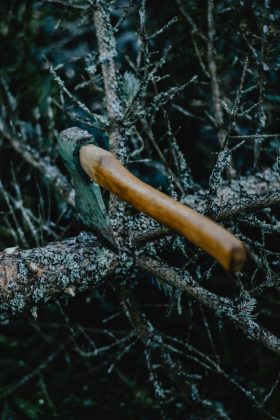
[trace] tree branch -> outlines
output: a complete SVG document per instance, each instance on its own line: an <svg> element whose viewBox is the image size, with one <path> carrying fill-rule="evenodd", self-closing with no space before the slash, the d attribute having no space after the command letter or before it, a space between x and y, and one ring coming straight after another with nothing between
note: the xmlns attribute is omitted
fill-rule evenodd
<svg viewBox="0 0 280 420"><path fill-rule="evenodd" d="M109 9L106 0L97 0L94 15L94 21L99 52L99 61L101 64L104 86L105 91L106 105L109 121L109 133L110 147L113 153L117 155L120 160L123 162L126 154L123 138L120 131L120 126L123 121L123 109L119 95L119 90L117 78L117 74L114 60L117 54L116 49L116 42L113 28L111 24Z"/></svg>
<svg viewBox="0 0 280 420"><path fill-rule="evenodd" d="M244 332L247 338L261 343L276 354L280 354L280 339L268 331L243 312L239 310L232 300L227 298L221 297L197 284L187 272L181 275L167 265L149 258L140 258L136 261L136 265L156 277L165 284L169 284L177 290L183 291L205 306L213 310L222 317L231 321L241 330Z"/></svg>
<svg viewBox="0 0 280 420"><path fill-rule="evenodd" d="M116 266L113 253L102 246L94 235L83 232L77 237L60 242L52 243L45 247L20 251L16 248L8 248L0 254L0 319L2 320L42 303L46 303L55 299L74 295L79 292L87 290L91 287L98 287Z"/></svg>
<svg viewBox="0 0 280 420"><path fill-rule="evenodd" d="M208 66L209 72L211 76L211 86L214 110L214 118L218 131L217 133L219 142L222 149L225 139L224 121L223 112L221 104L221 94L219 85L218 81L216 60L215 59L215 51L214 42L215 34L214 11L214 0L208 0L208 12L207 16L208 24L208 31L207 50Z"/></svg>
<svg viewBox="0 0 280 420"><path fill-rule="evenodd" d="M39 304L69 296L73 296L78 292L85 291L92 287L99 287L118 265L117 259L111 251L100 245L96 237L92 234L83 232L77 237L62 242L52 243L45 247L20 251L16 248L9 248L0 254L0 319L6 319L29 308L35 307ZM261 343L274 352L280 355L280 339L272 334L253 320L250 316L242 312L232 300L217 295L202 287L195 282L186 271L182 276L177 271L162 263L147 257L137 257L136 266L155 276L165 284L169 284L176 289L185 292L205 306L213 310L222 317L231 321L250 339Z"/></svg>
<svg viewBox="0 0 280 420"><path fill-rule="evenodd" d="M56 165L52 164L48 157L43 157L34 149L29 146L23 142L11 136L7 132L0 129L0 133L9 143L16 152L33 168L38 170L55 188L63 198L70 206L74 206L74 192L68 179L64 176Z"/></svg>

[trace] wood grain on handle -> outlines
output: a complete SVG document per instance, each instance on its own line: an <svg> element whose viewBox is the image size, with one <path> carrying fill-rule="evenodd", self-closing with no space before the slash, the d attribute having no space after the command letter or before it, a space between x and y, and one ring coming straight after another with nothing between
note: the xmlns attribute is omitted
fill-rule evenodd
<svg viewBox="0 0 280 420"><path fill-rule="evenodd" d="M89 177L101 186L124 200L132 204L135 208L156 220L181 234L197 246L201 248L216 259L226 270L236 271L240 270L246 259L246 248L239 240L228 231L211 220L188 207L172 199L163 193L143 182L130 173L114 156L112 153L93 145L87 145L80 148L80 162L82 167Z"/></svg>

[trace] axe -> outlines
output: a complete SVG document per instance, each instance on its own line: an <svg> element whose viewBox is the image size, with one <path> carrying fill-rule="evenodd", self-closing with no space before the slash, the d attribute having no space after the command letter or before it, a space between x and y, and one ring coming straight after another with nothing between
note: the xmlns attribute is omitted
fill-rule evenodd
<svg viewBox="0 0 280 420"><path fill-rule="evenodd" d="M59 143L60 153L68 170L71 175L74 185L76 197L76 203L75 207L77 216L80 222L105 240L108 245L116 249L116 243L100 190L99 185L121 199L130 203L138 210L148 215L160 223L176 231L194 244L202 249L217 260L226 270L237 271L241 269L247 257L247 252L243 243L227 230L205 216L178 202L135 177L119 162L113 154L95 145L93 137L86 131L74 127L64 130L60 135Z"/></svg>

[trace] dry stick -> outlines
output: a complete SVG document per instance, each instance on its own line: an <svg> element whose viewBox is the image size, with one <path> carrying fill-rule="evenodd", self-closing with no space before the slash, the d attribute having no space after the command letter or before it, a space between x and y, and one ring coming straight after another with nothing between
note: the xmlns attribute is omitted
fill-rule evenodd
<svg viewBox="0 0 280 420"><path fill-rule="evenodd" d="M225 378L232 386L242 392L250 401L255 403L258 408L262 408L258 403L253 395L242 386L223 370L219 364L203 353L197 350L188 343L172 338L176 343L184 346L190 353L194 353L194 356L169 345L164 341L170 337L161 334L156 330L152 324L140 310L139 306L134 297L131 291L116 283L113 287L116 291L120 299L123 310L136 332L138 337L142 342L146 348L153 348L154 345L159 351L170 378L180 391L181 389L182 397L187 399L185 385L179 372L176 366L173 365L170 353L174 352L188 358L202 366L208 370L211 370ZM146 265L146 261L139 259L137 262L138 266L145 270ZM199 361L201 357L203 360Z"/></svg>
<svg viewBox="0 0 280 420"><path fill-rule="evenodd" d="M216 362L210 357L206 354L198 350L187 342L169 336L163 335L163 338L170 341L173 344L164 343L164 349L168 350L172 353L174 353L190 360L207 370L217 374L224 378L227 382L244 395L255 407L264 412L272 419L279 420L279 418L274 417L264 408L263 403L259 403L254 394L242 385L236 381L232 375L228 373ZM175 346L175 344L183 347L183 350ZM185 352L186 349L189 353Z"/></svg>
<svg viewBox="0 0 280 420"><path fill-rule="evenodd" d="M207 18L208 30L207 37L199 30L190 16L186 13L180 0L176 0L180 11L191 27L193 39L195 35L201 38L207 45L207 69L202 61L196 43L194 45L201 67L206 76L210 78L213 107L213 122L217 130L217 137L222 150L224 147L226 136L226 131L224 127L224 118L221 98L221 94L218 77L217 67L215 57L215 50L214 41L216 30L215 32L214 11L214 0L208 0L207 13ZM235 171L230 162L228 169L229 178L234 177Z"/></svg>
<svg viewBox="0 0 280 420"><path fill-rule="evenodd" d="M120 126L123 120L123 109L119 95L116 69L114 60L117 54L116 49L116 42L113 28L110 21L110 14L105 0L97 0L94 15L94 21L99 52L99 60L101 64L102 73L105 92L106 106L109 122L109 133L108 131L111 151L116 154L122 162L125 158L126 152L124 144L123 137L120 132Z"/></svg>
<svg viewBox="0 0 280 420"><path fill-rule="evenodd" d="M257 132L258 134L262 133L265 129L267 120L264 107L264 101L266 82L265 72L267 48L267 33L264 29L268 24L268 18L270 6L268 0L263 0L263 10L262 17L263 21L261 27L262 28L261 35L261 42L260 55L259 66L259 75L258 80L259 94L258 100L260 104L258 115L258 121ZM260 156L261 146L264 138L260 138L256 137L254 144L254 168L258 167Z"/></svg>
<svg viewBox="0 0 280 420"><path fill-rule="evenodd" d="M217 67L215 57L214 37L215 37L214 10L214 0L208 0L208 10L207 14L208 28L207 51L208 67L211 79L211 85L212 97L214 109L214 119L217 129L217 134L221 149L222 149L226 146L225 143L227 134L224 125L223 109L222 108L220 87L219 86L217 72ZM235 170L232 165L231 160L227 169L227 173L229 178L233 178L235 175Z"/></svg>
<svg viewBox="0 0 280 420"><path fill-rule="evenodd" d="M217 72L217 68L215 58L214 38L215 36L215 28L213 14L214 16L214 0L208 0L208 15L207 13L208 27L207 52L209 72L211 76L211 87L213 100L214 112L214 117L218 130L218 138L221 148L223 147L226 134L224 128L224 123L223 112L221 102L221 95L218 81Z"/></svg>
<svg viewBox="0 0 280 420"><path fill-rule="evenodd" d="M237 271L242 267L246 259L246 250L243 244L228 231L223 228L204 216L174 200L133 176L110 152L93 145L87 145L80 148L80 161L83 168L90 178L109 191L126 201L131 203L134 207L150 216L161 223L180 233L196 245L203 249L219 261L224 268L228 270Z"/></svg>
<svg viewBox="0 0 280 420"><path fill-rule="evenodd" d="M94 235L83 232L75 238L56 243L51 243L45 247L26 250L20 250L16 248L9 248L0 253L0 320L6 319L31 307L65 297L73 297L76 293L100 286L104 281L106 276L115 269L115 254L102 246Z"/></svg>
<svg viewBox="0 0 280 420"><path fill-rule="evenodd" d="M132 326L135 330L138 337L144 345L148 345L150 340L154 338L155 332L153 328L151 328L151 323L147 324L147 320L145 315L140 309L131 290L122 286L122 285L117 282L114 284L112 284L113 290L114 289L118 296L121 304L122 309Z"/></svg>
<svg viewBox="0 0 280 420"><path fill-rule="evenodd" d="M192 279L190 275L179 275L177 272L161 262L156 261L150 258L138 258L136 261L136 265L146 271L155 276L165 284L169 284L177 290L180 290L185 292L197 300L205 306L219 313L226 318L234 322L237 327L242 330L249 339L260 342L275 353L280 355L280 339L251 319L239 313L237 309L230 299L221 297L200 286Z"/></svg>
<svg viewBox="0 0 280 420"><path fill-rule="evenodd" d="M109 123L108 133L110 149L122 162L126 161L127 152L124 138L124 134L121 130L121 126L124 118L124 113L119 94L119 89L117 77L117 73L114 60L117 54L116 47L116 41L114 31L110 19L110 13L107 0L96 0L93 17L95 27L99 53L99 60L101 64L102 73L105 92L105 100ZM124 211L123 204L125 203L120 202L116 196L111 195L109 202L109 215L112 220L112 227L115 235L115 239L119 247L124 248L124 243L123 238L125 234L125 229L123 215Z"/></svg>
<svg viewBox="0 0 280 420"><path fill-rule="evenodd" d="M71 185L67 179L60 171L57 166L51 163L50 159L47 157L43 157L33 148L13 137L5 131L0 129L0 133L10 144L17 153L21 155L24 160L34 168L38 170L49 182L53 184L55 188L70 206L74 206L74 192Z"/></svg>
<svg viewBox="0 0 280 420"><path fill-rule="evenodd" d="M84 5L72 4L67 1L59 0L45 0L45 2L50 3L51 3L63 6L63 7L72 8L77 10L86 11L90 8L90 5Z"/></svg>
<svg viewBox="0 0 280 420"><path fill-rule="evenodd" d="M147 136L153 146L158 154L160 158L166 167L168 172L174 181L174 182L182 195L184 195L184 190L180 182L180 181L176 175L172 170L159 146L156 141L155 139L151 128L148 129L148 125L146 122L145 125L147 128Z"/></svg>
<svg viewBox="0 0 280 420"><path fill-rule="evenodd" d="M98 287L103 284L107 277L113 273L118 264L114 254L99 244L95 235L82 233L77 237L62 242L50 244L45 247L20 251L16 249L8 249L0 254L0 319L4 320L31 307L67 296L71 297L75 293ZM230 299L220 297L196 284L186 272L184 276L162 263L149 258L137 257L136 266L148 272L169 285L187 293L205 306L219 312L226 318L230 319L245 333L248 338L260 342L276 353L280 355L280 340L255 322L239 314Z"/></svg>
<svg viewBox="0 0 280 420"><path fill-rule="evenodd" d="M132 291L118 284L114 284L114 288L120 300L123 311L131 324L135 330L138 337L145 347L145 352L147 367L150 373L150 380L154 387L155 395L160 405L165 396L165 392L156 372L156 367L151 361L151 351L157 349L163 361L166 353L163 349L163 341L159 332L155 329L153 325L143 312L140 309L138 303L135 299ZM171 368L170 364L165 364L167 368L167 373L171 380L174 376L174 372Z"/></svg>

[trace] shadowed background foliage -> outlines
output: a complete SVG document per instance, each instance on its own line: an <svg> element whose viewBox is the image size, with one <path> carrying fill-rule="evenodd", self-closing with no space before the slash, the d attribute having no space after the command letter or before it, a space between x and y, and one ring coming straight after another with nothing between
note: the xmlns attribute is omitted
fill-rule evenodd
<svg viewBox="0 0 280 420"><path fill-rule="evenodd" d="M54 303L0 324L0 405L1 419L37 419L54 417L72 419L108 418L139 419L161 418L196 419L232 418L236 419L269 418L264 411L257 409L245 393L230 385L224 376L205 369L190 358L176 368L187 375L191 390L184 399L179 388L165 405L155 398L152 380L145 366L143 345L137 341L130 348L124 340L131 328L110 285L106 285L97 293L88 292L67 303ZM97 48L91 10L83 10L84 2L68 2L2 0L0 10L0 96L0 212L0 250L17 245L24 248L41 246L53 241L76 235L80 229L74 218L73 211L39 170L15 150L12 139L39 152L38 159L46 158L66 174L58 155L57 144L58 132L75 124L93 133L100 145L106 147L108 142L106 133L94 127L81 108L68 97L50 71L51 64L68 90L96 114L104 113L104 97L100 73L95 71ZM255 134L279 133L279 29L280 9L277 1L263 1L219 0L215 6L215 61L218 69L220 90L224 105L224 125L229 125L231 118L227 110L233 107L247 56L249 60L244 90L248 88L233 135L251 136L233 155L233 166L240 176L275 165L279 150L279 136L253 138ZM166 53L166 62L159 71L156 89L162 91L187 82L196 74L199 78L165 106L179 147L186 158L194 179L188 193L192 192L193 184L206 188L220 148L217 133L220 128L213 119L213 98L207 66L207 44L202 40L207 32L207 1L184 0L176 1L146 2L146 28L151 35L176 15L178 19L161 34L150 40L151 58L156 63ZM279 360L270 351L248 340L230 325L222 323L213 313L183 297L181 310L178 296L169 297L166 291L160 291L152 276L139 273L133 281L134 292L140 305L156 328L184 339L188 338L194 346L220 363L229 376L250 391L261 401L269 392L278 376ZM170 193L178 191L170 186L170 170L175 172L173 136L168 136L165 112L161 109L153 121L154 138L145 138L143 150L133 156L133 147L141 149L139 138L130 144L130 169L145 181ZM137 63L139 47L139 1L118 1L112 9L112 23L119 26L116 34L118 55L117 64L121 75L126 74L126 88L136 83L132 76L131 63ZM257 311L262 324L279 336L279 288L260 298ZM216 266L211 273L211 287L207 277L200 276L202 284L223 296L237 296L240 285ZM170 264L182 267L186 263L184 255L164 244L160 252ZM277 418L280 412L279 386L276 382L276 388L268 399L265 408ZM264 245L279 256L279 229L268 233ZM260 228L241 224L241 232L260 242L264 239ZM279 227L279 207L266 211ZM147 103L151 102L155 94L154 87L149 92ZM209 257L202 256L202 263L209 266ZM237 139L231 138L230 148L237 144ZM273 266L276 273L280 268L276 262ZM94 354L94 348L105 349ZM141 131L141 122L136 127Z"/></svg>

